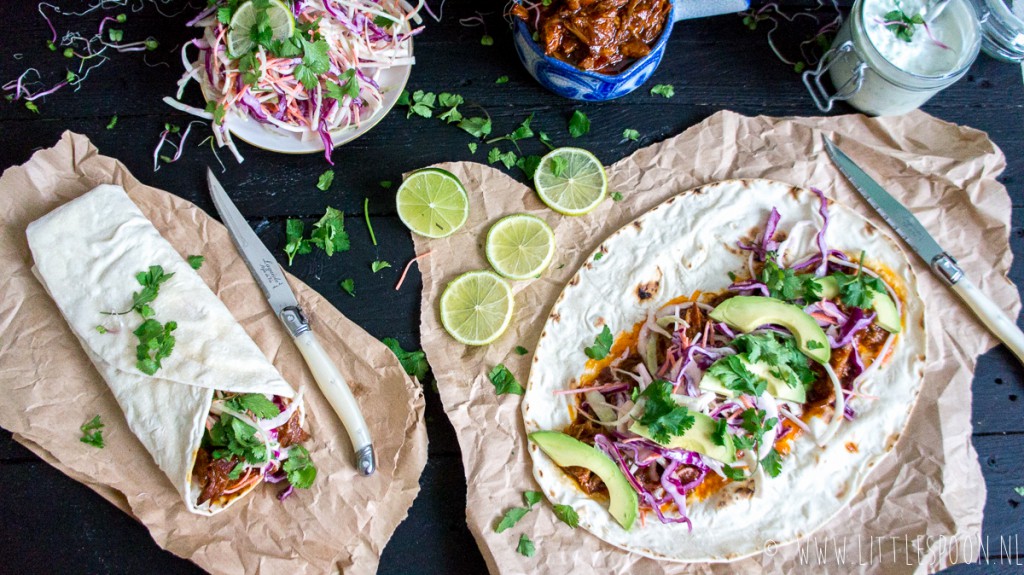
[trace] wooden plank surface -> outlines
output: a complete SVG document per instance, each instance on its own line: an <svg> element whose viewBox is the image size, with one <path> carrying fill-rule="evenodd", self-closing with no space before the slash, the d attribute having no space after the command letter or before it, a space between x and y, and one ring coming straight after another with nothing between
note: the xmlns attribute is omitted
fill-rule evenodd
<svg viewBox="0 0 1024 575"><path fill-rule="evenodd" d="M668 101L642 90L608 104L582 104L560 99L537 86L518 63L498 5L450 0L441 24L432 23L416 43L417 62L409 88L456 92L493 117L495 135L507 133L532 112L534 128L548 132L557 143L586 146L608 163L677 133L724 108L751 115L818 115L795 72L775 60L765 44L764 29L749 31L735 15L677 24L666 56L651 83L672 83L677 95ZM327 167L318 156L279 156L241 145L246 162L238 166L225 151L219 155L227 167L221 179L268 246L280 255L285 217L317 218L328 204L345 211L353 250L330 259L318 254L298 258L290 270L323 294L341 311L377 337L396 336L406 348L418 346L419 276L414 272L400 292L391 290L403 263L413 255L410 236L394 214L393 189L382 188L380 181L400 182L402 173L439 161L486 160L486 145L472 155L466 144L475 140L455 127L395 111L367 135L335 152L337 179L329 193L314 188L317 176ZM121 159L138 178L212 210L203 181L204 168L217 162L209 148L196 146L209 130L198 125L182 161L152 172L152 151L165 121L183 125L190 119L159 101L173 92L181 70L177 47L194 34L183 27L192 10L166 20L148 6L123 25L127 38L156 37L162 46L145 57L122 55L96 71L78 93L65 89L41 101L39 116L16 104L0 104L0 169L25 162L34 150L52 145L65 129L87 134L104 154ZM0 566L2 573L197 573L196 567L157 548L142 526L14 443L6 430L0 435ZM380 573L481 573L486 569L464 522L465 484L457 440L435 392L426 390L429 458L416 503L384 552ZM984 534L993 536L1024 536L1024 499L1012 488L1024 485L1024 390L1021 367L1000 347L981 357L973 386L974 440L988 488ZM1024 102L1020 68L982 56L964 79L929 102L923 109L941 118L985 130L1008 157L1003 179L1013 199L1011 250L1024 255ZM0 56L0 81L7 82L32 65L56 78L67 63L44 47L48 31L31 1L5 4L5 49ZM990 556L992 564L959 566L950 574L1021 573L1024 554L1018 546ZM564 129L573 109L583 110L592 120L592 133L572 141ZM495 46L480 46L481 29L460 27L457 20L475 13L482 10ZM361 213L366 197L379 247L370 244ZM353 277L358 296L353 299L338 288L339 280ZM373 275L368 266L375 259L389 260L395 267ZM1024 280L1024 264L1015 261L1011 276L1017 284ZM639 142L622 141L623 128L639 130ZM526 142L524 153L543 153L539 142ZM185 4L175 0L164 12L177 13ZM119 119L114 130L104 128L115 113ZM493 83L501 75L510 76L507 85ZM186 96L200 103L194 87Z"/></svg>

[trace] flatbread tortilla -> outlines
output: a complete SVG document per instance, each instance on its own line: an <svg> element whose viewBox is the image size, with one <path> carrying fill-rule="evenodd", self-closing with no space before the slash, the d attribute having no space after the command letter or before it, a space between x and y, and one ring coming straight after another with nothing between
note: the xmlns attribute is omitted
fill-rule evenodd
<svg viewBox="0 0 1024 575"><path fill-rule="evenodd" d="M190 265L176 252L119 186L102 185L29 224L27 234L37 276L115 396L130 427L174 485L192 513L211 515L223 510L260 484L256 483L221 500L197 505L198 487L192 477L192 468L205 431L214 391L270 394L292 399L296 393ZM155 265L175 275L162 285L154 307L158 321L177 321L175 349L152 377L136 368L136 338L132 332L143 320L135 313L118 316L103 315L104 311L130 309L133 292L141 289L134 276ZM101 334L95 326L104 325L108 331Z"/></svg>
<svg viewBox="0 0 1024 575"><path fill-rule="evenodd" d="M887 268L903 303L903 329L887 362L863 388L878 400L855 397L848 402L858 415L853 421L845 421L824 448L806 436L794 441L779 476L764 482L756 494L749 481L731 483L702 501L687 501L692 531L684 524L662 524L652 517L626 531L608 514L607 501L590 497L531 441L529 448L537 481L551 502L573 506L578 512L580 526L615 546L656 559L687 562L716 562L737 560L761 552L769 542L785 545L818 530L856 497L873 467L895 447L921 387L926 347L924 311L911 265L894 240L851 210L832 201L829 210L831 222L826 235L828 246L855 254L865 249L869 260ZM760 229L774 206L782 215L779 231L790 237L786 247L798 257L815 253L814 235L821 223L817 194L787 184L764 180L731 180L696 188L664 202L614 233L599 246L600 260L590 259L571 279L551 310L537 347L522 407L526 431L562 430L572 422L575 397L553 393L568 388L587 370L583 349L606 324L616 333L633 328L648 312L683 294L723 291L731 282L728 273L746 269L748 253L735 248L738 240L750 238L751 230ZM828 425L819 417L810 421L811 430L819 435Z"/></svg>

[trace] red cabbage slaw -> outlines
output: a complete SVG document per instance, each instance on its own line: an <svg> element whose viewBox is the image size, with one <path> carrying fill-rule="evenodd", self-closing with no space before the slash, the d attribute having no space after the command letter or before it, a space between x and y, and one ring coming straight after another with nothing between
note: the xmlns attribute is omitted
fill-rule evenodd
<svg viewBox="0 0 1024 575"><path fill-rule="evenodd" d="M656 380L671 382L675 402L718 421L725 419L727 432L733 436L750 435L742 425L743 413L752 408L763 410L765 422L775 417L776 424L766 431L756 450L737 451L737 460L730 467L744 469L758 491L766 476L759 462L780 442L803 431L821 445L828 444L842 420L857 417L847 400L855 395L867 400L878 399L861 392L861 385L881 366L896 338L888 332L879 352L869 362L860 354L855 337L873 324L876 315L855 307L845 311L834 301L824 300L804 306L825 330L831 347L836 350L849 347L851 367L844 383L828 363L814 385L833 386L832 415L826 430L817 437L803 419L811 415L809 405L774 397L767 392L758 397L742 394L730 397L698 387L705 372L718 360L739 352L733 343L738 333L706 316L714 308L700 301L673 302L658 310L651 310L637 332L636 349L627 349L607 365L609 376L586 383L586 387L555 391L560 395L573 394L577 399L577 423L598 427L591 443L615 462L639 496L641 510L653 513L663 524L680 523L694 529L687 513L687 499L713 474L729 482L723 462L698 452L667 447L631 431L629 426L644 413L644 398L636 396ZM829 249L824 236L829 222L828 201L820 191L815 190L821 201L822 223L813 243L817 252L789 268L813 269L822 275L835 271L851 272L860 267L839 250ZM761 236L751 243L740 242L739 248L750 251L758 262L780 257L782 244L775 237L782 216L773 208ZM736 294L758 291L756 279L736 281L727 291ZM792 338L792 333L775 326L762 326L750 333L775 333L784 338ZM893 287L880 278L900 311L900 302ZM865 266L863 272L880 277ZM689 325L697 317L703 324Z"/></svg>
<svg viewBox="0 0 1024 575"><path fill-rule="evenodd" d="M344 130L358 127L382 108L384 87L380 85L381 73L389 67L414 64L410 38L422 31L418 14L424 0L413 7L403 0L295 0L290 3L297 23L309 23L320 19L318 30L329 46L330 70L320 76L314 90L307 89L293 74L303 59L274 57L261 46L256 49L259 76L254 86L243 82L237 60L229 55L225 43L228 27L216 18L217 5L209 6L188 24L203 28L203 37L184 44L181 52L185 73L179 81L176 98L164 97L165 104L207 120L214 120L214 114L180 102L185 87L193 79L199 83L207 100L220 106L226 113L306 140L319 138L325 147L325 159L332 164L333 139ZM358 97L344 96L340 101L326 96L328 84L346 83L341 78L348 70L355 70L353 79L358 85ZM218 145L229 149L240 163L242 159L225 124L213 122L212 129ZM198 48L198 53L194 61L188 57L189 47ZM396 23L382 28L382 18Z"/></svg>

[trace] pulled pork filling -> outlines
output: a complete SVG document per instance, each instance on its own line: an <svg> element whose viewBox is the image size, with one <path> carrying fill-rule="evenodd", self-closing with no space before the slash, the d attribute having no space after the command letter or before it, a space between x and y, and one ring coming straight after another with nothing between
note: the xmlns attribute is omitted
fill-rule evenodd
<svg viewBox="0 0 1024 575"><path fill-rule="evenodd" d="M671 9L670 0L555 0L546 6L539 1L530 9L516 2L510 12L525 22L536 34L547 55L569 63L581 69L610 74L617 73L634 60L650 54L652 45L661 34Z"/></svg>
<svg viewBox="0 0 1024 575"><path fill-rule="evenodd" d="M197 504L225 504L230 497L262 481L273 483L288 481L290 486L284 494L291 493L291 487L308 487L308 485L296 485L296 478L287 472L289 467L296 468L298 462L312 468L306 449L300 445L311 437L301 426L301 412L293 401L276 396L269 398L261 394L249 394L235 395L216 392L211 414L207 418L206 432L197 454L192 473L199 490ZM290 466L284 464L292 457L296 458ZM278 422L290 411L283 423Z"/></svg>

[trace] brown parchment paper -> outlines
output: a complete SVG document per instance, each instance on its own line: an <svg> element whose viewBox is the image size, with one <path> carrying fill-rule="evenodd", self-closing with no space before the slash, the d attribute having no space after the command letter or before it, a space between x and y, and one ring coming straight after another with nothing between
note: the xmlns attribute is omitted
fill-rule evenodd
<svg viewBox="0 0 1024 575"><path fill-rule="evenodd" d="M506 508L522 505L521 492L538 488L533 480L520 411L520 395L497 396L486 375L495 364L504 362L525 386L536 344L548 312L566 282L605 237L660 202L693 187L724 179L763 177L821 190L886 228L885 224L856 194L823 152L820 134L827 134L913 211L1002 309L1015 318L1020 306L1017 290L1006 276L1011 260L1008 239L1011 200L996 178L1006 165L1003 156L983 132L946 123L919 111L900 117L870 119L859 115L825 118L748 117L722 111L675 137L640 150L608 168L609 189L623 193L622 202L607 201L586 217L563 217L544 207L533 191L488 166L472 163L443 164L463 181L470 194L471 211L466 227L447 239L433 240L415 237L417 253L434 250L421 264L423 273L422 342L437 379L443 405L459 436L468 485L467 520L492 573L805 573L922 573L976 557L986 488L971 441L971 382L977 356L996 342L962 304L911 254L929 317L928 360L923 390L894 454L877 467L852 505L810 538L789 546L771 546L759 556L727 564L685 564L656 561L612 547L582 529L572 530L558 521L548 507L531 512L514 528L497 535L493 528ZM491 346L466 348L446 335L439 322L438 298L446 283L466 270L488 268L482 252L486 230L499 217L516 212L529 212L546 220L554 228L558 247L554 262L540 279L514 283L516 310L510 330ZM537 555L528 559L515 551L520 534L525 533L536 543ZM532 351L521 358L512 351L519 344ZM816 553L824 547L827 556L821 562Z"/></svg>
<svg viewBox="0 0 1024 575"><path fill-rule="evenodd" d="M119 161L101 155L85 136L66 132L56 147L36 153L28 163L6 170L0 180L0 294L0 425L40 457L143 522L159 545L213 573L307 574L336 572L375 573L383 548L407 512L419 490L419 476L426 462L427 440L423 418L424 400L420 386L407 376L389 349L342 315L319 294L290 275L289 282L325 348L349 382L370 427L378 457L378 472L365 479L354 468L352 448L340 421L318 389L299 352L268 305L222 225L194 205L168 193L140 184ZM280 487L264 485L223 513L208 518L189 513L177 492L127 426L119 406L53 303L30 271L31 259L25 236L27 223L102 183L119 184L182 256L201 254L207 257L199 273L292 386L305 391L308 429L313 438L306 444L319 471L312 489L298 490L283 503L275 499ZM106 446L102 451L78 441L80 425L98 413L102 417Z"/></svg>

